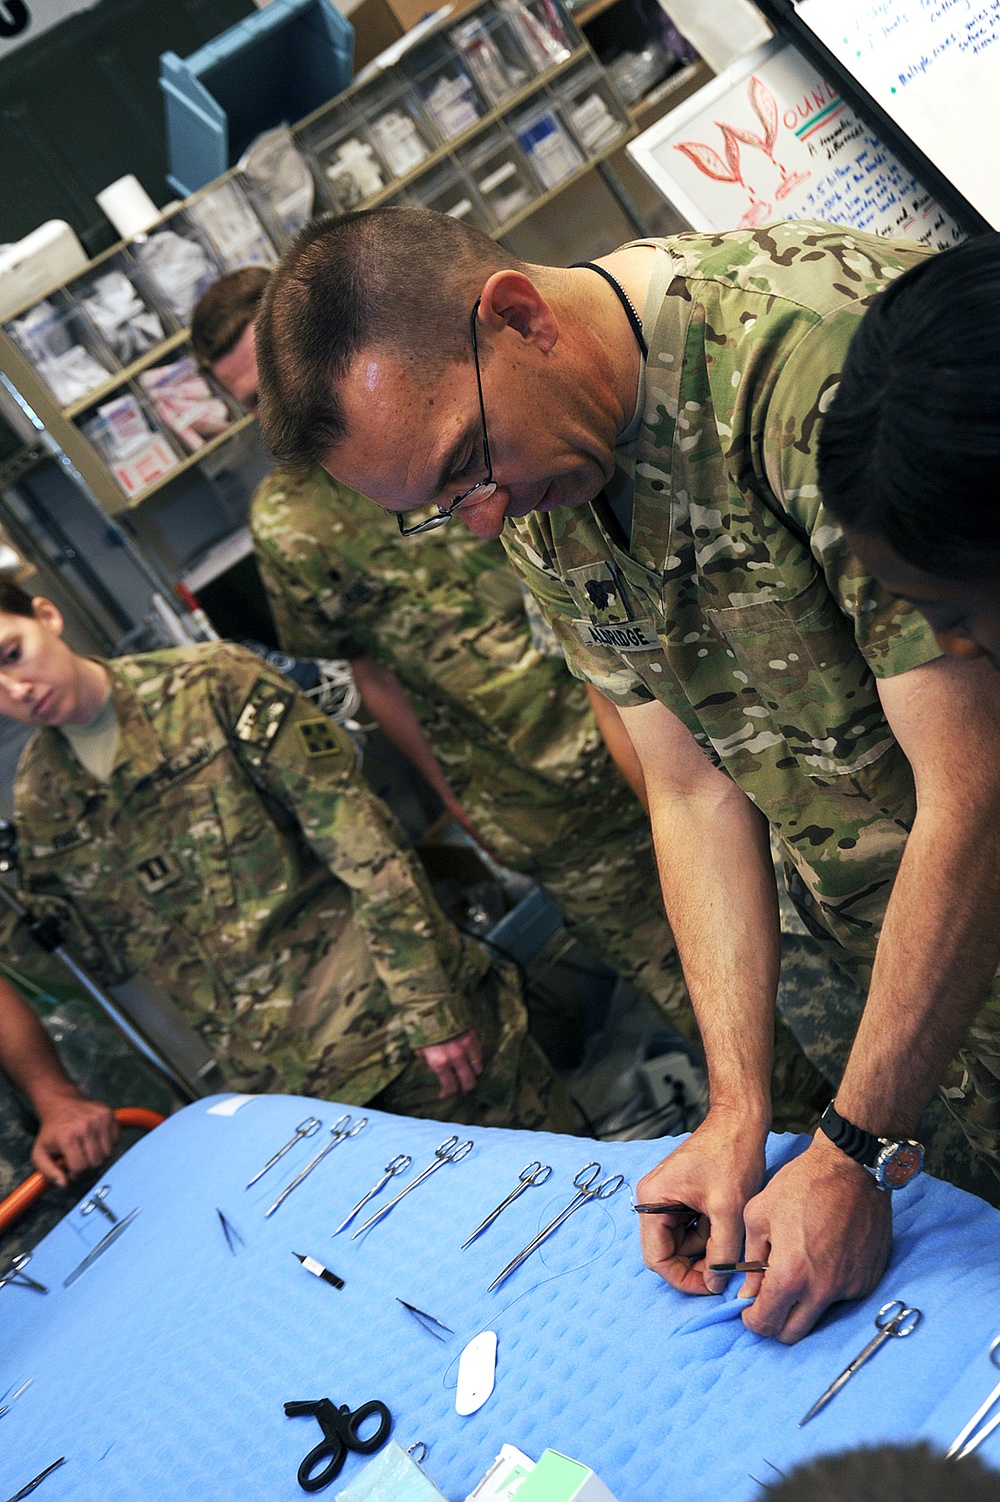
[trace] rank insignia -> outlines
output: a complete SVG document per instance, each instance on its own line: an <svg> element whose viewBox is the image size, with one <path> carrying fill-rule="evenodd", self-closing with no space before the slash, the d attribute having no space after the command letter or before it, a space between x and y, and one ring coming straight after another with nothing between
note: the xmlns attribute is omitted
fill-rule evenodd
<svg viewBox="0 0 1000 1502"><path fill-rule="evenodd" d="M136 872L140 884L148 894L154 895L178 880L182 874L176 861L168 851L156 853L137 865Z"/></svg>

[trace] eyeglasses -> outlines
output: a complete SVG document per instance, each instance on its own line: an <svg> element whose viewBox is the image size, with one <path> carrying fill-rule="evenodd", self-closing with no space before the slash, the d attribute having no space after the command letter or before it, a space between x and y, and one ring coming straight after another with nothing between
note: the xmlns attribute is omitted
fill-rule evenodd
<svg viewBox="0 0 1000 1502"><path fill-rule="evenodd" d="M409 526L405 522L405 513L397 513L397 520L401 536L408 537L444 526L458 507L471 498L486 499L496 491L497 485L493 478L492 463L485 415L476 327L480 301L477 297L471 314L470 327L482 428L483 451L487 474L483 479L455 498L445 506L438 505L437 514Z"/></svg>

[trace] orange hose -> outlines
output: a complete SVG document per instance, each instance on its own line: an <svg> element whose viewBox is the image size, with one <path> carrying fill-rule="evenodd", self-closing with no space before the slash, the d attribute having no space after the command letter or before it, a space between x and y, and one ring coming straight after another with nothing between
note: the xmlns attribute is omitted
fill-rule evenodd
<svg viewBox="0 0 1000 1502"><path fill-rule="evenodd" d="M50 1183L41 1172L35 1171L27 1179L0 1202L0 1235L16 1222L44 1193L50 1187ZM165 1118L156 1112L144 1108L127 1107L115 1109L113 1113L120 1126L150 1130L161 1124Z"/></svg>

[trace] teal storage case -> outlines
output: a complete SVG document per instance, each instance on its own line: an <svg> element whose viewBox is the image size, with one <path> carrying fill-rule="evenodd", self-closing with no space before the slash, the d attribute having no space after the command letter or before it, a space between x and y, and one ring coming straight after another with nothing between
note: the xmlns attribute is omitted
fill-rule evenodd
<svg viewBox="0 0 1000 1502"><path fill-rule="evenodd" d="M159 82L164 98L170 171L167 180L177 193L185 197L234 165L252 140L263 131L284 122L295 123L343 90L353 77L354 29L329 0L272 0L264 9L245 18L183 60L172 52L161 53Z"/></svg>

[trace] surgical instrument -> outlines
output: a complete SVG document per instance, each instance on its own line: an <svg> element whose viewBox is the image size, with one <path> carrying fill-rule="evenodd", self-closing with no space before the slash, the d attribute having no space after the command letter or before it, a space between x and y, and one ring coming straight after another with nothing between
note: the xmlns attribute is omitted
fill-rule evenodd
<svg viewBox="0 0 1000 1502"><path fill-rule="evenodd" d="M53 1472L65 1463L65 1457L61 1457L50 1465L11 1497L7 1502L20 1502L29 1495Z"/></svg>
<svg viewBox="0 0 1000 1502"><path fill-rule="evenodd" d="M799 1428L820 1411L841 1389L854 1374L881 1346L891 1336L902 1338L910 1334L920 1322L922 1314L919 1309L906 1307L901 1300L892 1300L883 1305L874 1318L878 1333L836 1379L799 1422Z"/></svg>
<svg viewBox="0 0 1000 1502"><path fill-rule="evenodd" d="M104 1203L110 1191L110 1186L105 1184L80 1205L80 1212L82 1216L87 1216L96 1210L113 1224L117 1223L118 1218L110 1208Z"/></svg>
<svg viewBox="0 0 1000 1502"><path fill-rule="evenodd" d="M293 1253L291 1254L296 1257L304 1268L313 1275L327 1282L332 1286L341 1290L345 1285L343 1279L328 1269L316 1259L308 1255Z"/></svg>
<svg viewBox="0 0 1000 1502"><path fill-rule="evenodd" d="M0 1288L8 1285L24 1287L43 1294L47 1294L49 1290L46 1286L29 1277L24 1270L31 1260L31 1253L22 1253L13 1257L11 1261L0 1275Z"/></svg>
<svg viewBox="0 0 1000 1502"><path fill-rule="evenodd" d="M4 1395L4 1400L0 1406L0 1417L7 1413L14 1402L32 1385L34 1378L28 1378L18 1387L8 1395Z"/></svg>
<svg viewBox="0 0 1000 1502"><path fill-rule="evenodd" d="M399 1201L420 1184L445 1163L461 1161L471 1150L474 1144L472 1138L460 1144L456 1134L445 1139L435 1150L434 1161L390 1201L379 1209L353 1233L351 1239L355 1238L391 1211Z"/></svg>
<svg viewBox="0 0 1000 1502"><path fill-rule="evenodd" d="M352 1127L350 1114L346 1114L337 1120L330 1129L331 1139L284 1190L265 1213L265 1218L270 1217L291 1193L334 1148L347 1138L356 1136L367 1124L369 1118L363 1117Z"/></svg>
<svg viewBox="0 0 1000 1502"><path fill-rule="evenodd" d="M323 1489L339 1474L349 1451L367 1455L378 1449L388 1437L392 1426L390 1410L379 1400L370 1400L352 1413L348 1405L336 1406L329 1398L312 1401L294 1401L283 1404L286 1416L313 1416L319 1422L324 1437L305 1457L297 1470L297 1480L303 1490L311 1492ZM361 1439L360 1431L366 1420L376 1413L380 1419L378 1427L369 1438ZM321 1471L313 1471L321 1460L328 1461Z"/></svg>
<svg viewBox="0 0 1000 1502"><path fill-rule="evenodd" d="M697 1218L700 1212L682 1202L650 1203L633 1203L631 1207L633 1212L641 1214L685 1214Z"/></svg>
<svg viewBox="0 0 1000 1502"><path fill-rule="evenodd" d="M993 1431L1000 1423L1000 1406L989 1418L987 1422L983 1422L1000 1397L1000 1383L998 1383L983 1403L956 1437L945 1457L960 1459L973 1452ZM1000 1366L998 1355L1000 1351L1000 1335L993 1339L989 1347L989 1359L994 1366Z"/></svg>
<svg viewBox="0 0 1000 1502"><path fill-rule="evenodd" d="M85 1257L66 1277L63 1281L64 1288L69 1286L101 1256L128 1227L141 1211L138 1206L125 1217L117 1222L91 1250Z"/></svg>
<svg viewBox="0 0 1000 1502"><path fill-rule="evenodd" d="M321 1121L317 1118L310 1116L302 1120L295 1130L295 1134L264 1166L245 1186L248 1190L292 1148L302 1139L311 1137L319 1131L322 1125Z"/></svg>
<svg viewBox="0 0 1000 1502"><path fill-rule="evenodd" d="M237 1255L237 1240L245 1249L246 1241L242 1234L234 1224L230 1222L222 1210L217 1207L217 1214L230 1251L233 1255Z"/></svg>
<svg viewBox="0 0 1000 1502"><path fill-rule="evenodd" d="M398 1154L386 1164L383 1175L372 1189L365 1194L330 1236L335 1236L349 1225L351 1221L370 1200L381 1191L391 1178L406 1171L411 1166L412 1158L408 1155Z"/></svg>
<svg viewBox="0 0 1000 1502"><path fill-rule="evenodd" d="M573 1182L578 1191L576 1195L501 1272L488 1287L487 1292L493 1291L498 1286L578 1209L590 1199L603 1200L615 1193L625 1181L623 1175L617 1174L594 1187L602 1171L601 1165L595 1161L584 1166L574 1178Z"/></svg>
<svg viewBox="0 0 1000 1502"><path fill-rule="evenodd" d="M434 1325L450 1334L455 1334L453 1330L434 1317L396 1296L396 1302L400 1303L406 1310L412 1314L426 1331L439 1340L443 1341L444 1337L438 1334L436 1330L430 1327Z"/></svg>
<svg viewBox="0 0 1000 1502"><path fill-rule="evenodd" d="M497 1219L500 1214L530 1186L544 1184L551 1176L553 1168L549 1165L543 1165L537 1160L526 1165L521 1171L518 1184L507 1196L477 1227L462 1245L460 1249L464 1250Z"/></svg>
<svg viewBox="0 0 1000 1502"><path fill-rule="evenodd" d="M715 1273L724 1273L728 1274L740 1272L765 1272L769 1264L765 1261L738 1261L734 1262L713 1264L708 1265L708 1271Z"/></svg>

